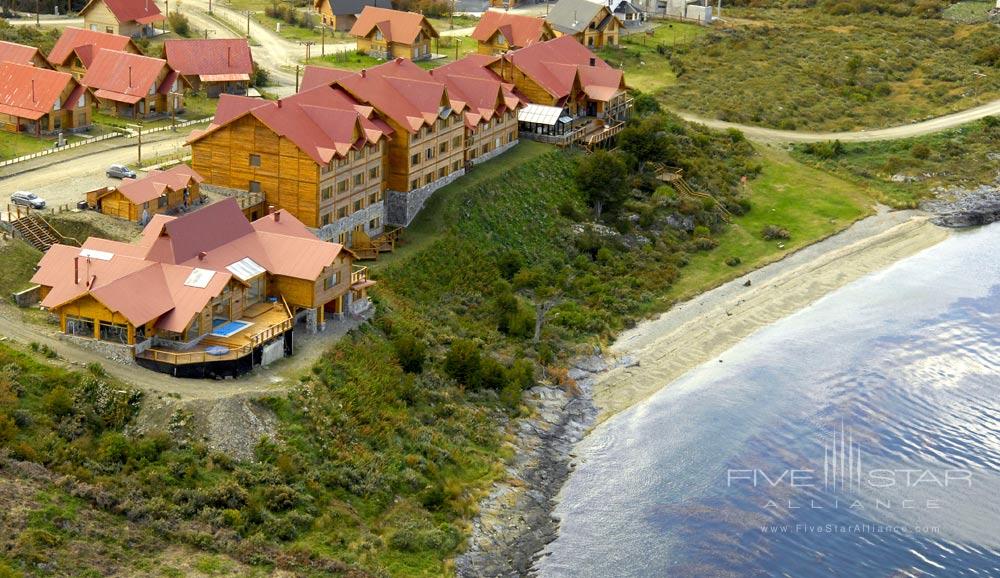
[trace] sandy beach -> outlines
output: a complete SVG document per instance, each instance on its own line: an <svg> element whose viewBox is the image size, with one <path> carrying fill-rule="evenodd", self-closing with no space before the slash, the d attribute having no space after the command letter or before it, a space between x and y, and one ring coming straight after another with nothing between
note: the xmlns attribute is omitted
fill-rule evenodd
<svg viewBox="0 0 1000 578"><path fill-rule="evenodd" d="M927 214L917 211L882 211L858 222L842 232L676 306L656 319L647 321L620 335L607 353L621 361L613 369L598 376L593 388L593 398L599 410L598 423L646 398L697 366L716 359L726 350L759 329L804 308L836 289L944 240L949 234L948 230L932 224Z"/></svg>

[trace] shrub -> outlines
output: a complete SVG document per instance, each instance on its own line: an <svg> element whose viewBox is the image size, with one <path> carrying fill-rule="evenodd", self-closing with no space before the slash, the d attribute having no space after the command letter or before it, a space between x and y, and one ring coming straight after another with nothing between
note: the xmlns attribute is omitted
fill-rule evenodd
<svg viewBox="0 0 1000 578"><path fill-rule="evenodd" d="M457 339L451 345L446 355L444 368L446 373L460 384L471 387L476 386L482 359L478 346L474 342L464 339Z"/></svg>
<svg viewBox="0 0 1000 578"><path fill-rule="evenodd" d="M103 463L110 464L124 464L128 461L130 444L128 439L120 433L116 432L106 432L99 438L97 454Z"/></svg>
<svg viewBox="0 0 1000 578"><path fill-rule="evenodd" d="M6 443L14 439L18 432L18 428L14 420L9 416L0 414L0 443Z"/></svg>
<svg viewBox="0 0 1000 578"><path fill-rule="evenodd" d="M931 150L929 146L923 143L917 143L912 146L910 152L913 157L920 160L925 160L929 158L931 154Z"/></svg>
<svg viewBox="0 0 1000 578"><path fill-rule="evenodd" d="M43 396L42 403L45 410L51 415L57 417L61 417L68 414L72 410L74 401L71 393L63 385L58 385Z"/></svg>
<svg viewBox="0 0 1000 578"><path fill-rule="evenodd" d="M175 10L168 17L169 26L173 32L182 37L189 37L191 34L191 28L189 20L185 15L180 12Z"/></svg>
<svg viewBox="0 0 1000 578"><path fill-rule="evenodd" d="M519 254L514 252L507 252L502 255L498 261L498 268L502 277L510 282L514 277L523 266L523 260Z"/></svg>
<svg viewBox="0 0 1000 578"><path fill-rule="evenodd" d="M774 225L769 224L764 227L761 232L762 237L766 240L786 240L790 239L790 234L787 229Z"/></svg>
<svg viewBox="0 0 1000 578"><path fill-rule="evenodd" d="M255 61L253 64L252 85L255 87L264 87L268 85L270 80L269 72Z"/></svg>
<svg viewBox="0 0 1000 578"><path fill-rule="evenodd" d="M405 372L414 374L422 372L424 363L426 356L426 346L424 342L409 334L403 334L393 340L393 346L400 365Z"/></svg>
<svg viewBox="0 0 1000 578"><path fill-rule="evenodd" d="M725 262L728 266L733 267L738 266L742 262L740 258L735 256L730 256L732 257L727 258Z"/></svg>

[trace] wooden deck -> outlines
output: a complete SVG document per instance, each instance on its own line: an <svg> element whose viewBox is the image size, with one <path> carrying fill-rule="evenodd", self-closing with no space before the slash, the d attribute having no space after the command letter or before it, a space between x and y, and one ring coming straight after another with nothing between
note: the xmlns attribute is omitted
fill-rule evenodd
<svg viewBox="0 0 1000 578"><path fill-rule="evenodd" d="M138 354L136 357L177 365L236 360L250 354L253 349L290 329L293 323L290 313L284 303L278 302L249 308L246 315L238 320L254 324L229 337L217 337L209 335L204 338L195 346L184 350L173 350L162 348L151 348ZM227 347L230 351L223 355L209 355L205 349L215 346Z"/></svg>

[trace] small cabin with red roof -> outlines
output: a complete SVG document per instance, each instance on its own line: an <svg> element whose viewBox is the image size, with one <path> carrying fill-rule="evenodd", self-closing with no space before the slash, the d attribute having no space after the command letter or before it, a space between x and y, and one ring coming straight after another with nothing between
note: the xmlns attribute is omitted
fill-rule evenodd
<svg viewBox="0 0 1000 578"><path fill-rule="evenodd" d="M92 31L123 35L130 37L151 37L157 34L155 25L165 20L154 0L91 0L79 11L79 16L83 18L85 28Z"/></svg>
<svg viewBox="0 0 1000 578"><path fill-rule="evenodd" d="M5 131L31 134L37 136L63 131L72 132L88 129L91 125L91 97L83 86L73 78L70 74L23 64L0 62L0 124Z"/></svg>
<svg viewBox="0 0 1000 578"><path fill-rule="evenodd" d="M38 48L5 41L0 41L0 62L8 62L16 64L20 64L42 68L52 68L48 61Z"/></svg>
<svg viewBox="0 0 1000 578"><path fill-rule="evenodd" d="M403 58L413 60L429 59L431 55L431 39L438 38L438 33L423 15L412 12L407 12L372 6L365 6L348 33L357 39L357 50L380 59Z"/></svg>
<svg viewBox="0 0 1000 578"><path fill-rule="evenodd" d="M68 72L78 79L82 78L99 50L104 49L141 55L141 50L129 37L116 34L94 31L71 27L67 27L62 32L59 38L48 56L48 60L52 67L63 72Z"/></svg>
<svg viewBox="0 0 1000 578"><path fill-rule="evenodd" d="M479 54L495 55L555 38L556 33L551 26L544 18L490 10L484 13L471 36L477 41Z"/></svg>
<svg viewBox="0 0 1000 578"><path fill-rule="evenodd" d="M392 7L390 0L314 0L313 5L317 13L321 16L322 24L330 27L337 31L346 32L350 30L357 20L358 16L366 6L391 9Z"/></svg>
<svg viewBox="0 0 1000 578"><path fill-rule="evenodd" d="M179 164L167 170L152 170L140 179L124 179L117 188L98 189L92 196L88 194L88 206L101 213L144 224L148 223L153 215L173 213L190 209L202 202L199 185L205 179L186 164Z"/></svg>
<svg viewBox="0 0 1000 578"><path fill-rule="evenodd" d="M164 41L163 57L167 62L184 80L186 85L195 91L203 91L209 98L217 98L221 94L245 95L250 83L254 67L250 46L246 39L237 38L233 39L177 39Z"/></svg>
<svg viewBox="0 0 1000 578"><path fill-rule="evenodd" d="M183 110L182 79L164 60L123 52L101 49L96 54L81 82L90 90L101 108L109 111L118 117L132 119L148 118Z"/></svg>
<svg viewBox="0 0 1000 578"><path fill-rule="evenodd" d="M366 269L353 266L354 255L342 245L321 241L287 211L278 211L250 223L234 199L230 198L178 217L155 214L135 244L90 237L81 248L54 244L42 258L31 282L38 284L41 304L59 319L59 330L71 339L97 340L117 358L127 356L143 367L181 377L219 377L239 375L293 353L295 331L315 332L325 329L327 319L362 313L368 307L367 290L371 286Z"/></svg>

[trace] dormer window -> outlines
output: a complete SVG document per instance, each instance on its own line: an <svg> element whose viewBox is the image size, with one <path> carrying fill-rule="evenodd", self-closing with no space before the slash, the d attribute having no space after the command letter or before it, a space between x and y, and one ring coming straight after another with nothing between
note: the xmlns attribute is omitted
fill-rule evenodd
<svg viewBox="0 0 1000 578"><path fill-rule="evenodd" d="M383 35L381 31L382 30L376 29L374 38L379 41L383 40Z"/></svg>
<svg viewBox="0 0 1000 578"><path fill-rule="evenodd" d="M505 44L507 43L506 39L502 33L498 33L497 38L497 43L500 44Z"/></svg>

